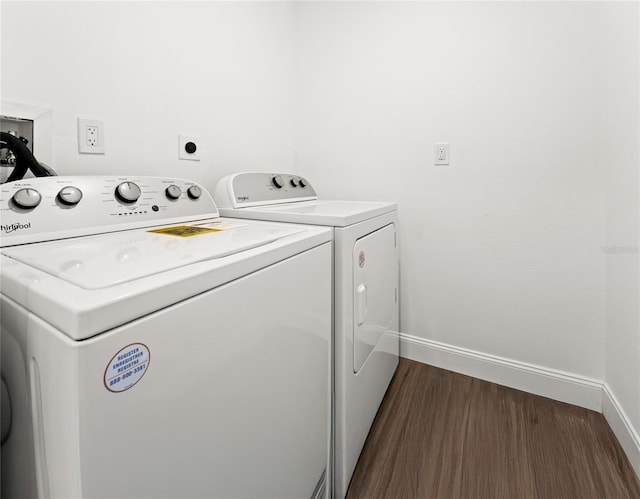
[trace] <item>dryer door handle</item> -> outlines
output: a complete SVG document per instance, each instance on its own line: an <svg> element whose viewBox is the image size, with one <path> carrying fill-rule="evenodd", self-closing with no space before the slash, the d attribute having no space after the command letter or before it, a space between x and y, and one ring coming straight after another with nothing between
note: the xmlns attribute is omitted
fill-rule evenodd
<svg viewBox="0 0 640 499"><path fill-rule="evenodd" d="M367 314L367 289L364 284L360 284L357 289L357 323L359 327L361 325L365 322Z"/></svg>

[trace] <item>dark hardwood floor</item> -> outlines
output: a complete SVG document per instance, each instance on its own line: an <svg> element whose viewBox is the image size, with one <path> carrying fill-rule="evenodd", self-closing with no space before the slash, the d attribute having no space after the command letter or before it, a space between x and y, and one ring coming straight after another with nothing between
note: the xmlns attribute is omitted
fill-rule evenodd
<svg viewBox="0 0 640 499"><path fill-rule="evenodd" d="M566 499L640 499L640 483L602 414L411 361L402 358L399 367L376 417L352 479L347 498L352 499Z"/></svg>

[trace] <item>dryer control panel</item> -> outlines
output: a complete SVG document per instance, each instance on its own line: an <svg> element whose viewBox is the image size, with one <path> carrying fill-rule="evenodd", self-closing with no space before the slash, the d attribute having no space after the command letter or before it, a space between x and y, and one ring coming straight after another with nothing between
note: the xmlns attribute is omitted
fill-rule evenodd
<svg viewBox="0 0 640 499"><path fill-rule="evenodd" d="M210 194L199 184L187 180L163 177L81 176L53 176L24 179L0 185L0 247L9 246L137 228L187 222L215 218L219 216L217 208Z"/></svg>
<svg viewBox="0 0 640 499"><path fill-rule="evenodd" d="M316 192L306 179L297 175L282 173L247 172L226 176L219 181L214 192L214 197L219 208L240 208L303 201L317 200Z"/></svg>

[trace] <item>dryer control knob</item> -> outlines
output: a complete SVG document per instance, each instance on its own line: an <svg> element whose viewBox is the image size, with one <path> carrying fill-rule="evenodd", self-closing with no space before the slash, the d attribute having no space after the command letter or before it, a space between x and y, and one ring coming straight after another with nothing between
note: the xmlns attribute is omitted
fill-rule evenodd
<svg viewBox="0 0 640 499"><path fill-rule="evenodd" d="M272 182L275 187L279 189L283 187L284 186L284 182L283 178L279 175L272 177Z"/></svg>
<svg viewBox="0 0 640 499"><path fill-rule="evenodd" d="M200 188L201 187L195 186L197 185L193 185L188 188L187 193L190 198L194 200L199 198L200 197L202 192Z"/></svg>
<svg viewBox="0 0 640 499"><path fill-rule="evenodd" d="M40 193L36 190L31 188L24 188L17 191L12 197L13 201L17 206L21 208L28 209L35 208L41 201L41 197Z"/></svg>
<svg viewBox="0 0 640 499"><path fill-rule="evenodd" d="M66 186L58 192L57 199L62 203L66 205L72 206L78 204L82 198L83 194L81 190L76 187L72 186Z"/></svg>
<svg viewBox="0 0 640 499"><path fill-rule="evenodd" d="M306 181L302 178L300 178L298 182L300 187L304 188L305 187L308 185Z"/></svg>
<svg viewBox="0 0 640 499"><path fill-rule="evenodd" d="M123 182L117 186L115 192L116 198L125 203L133 203L138 200L141 194L141 190L139 186L132 182Z"/></svg>
<svg viewBox="0 0 640 499"><path fill-rule="evenodd" d="M173 184L169 186L168 186L165 190L166 197L172 200L175 200L179 198L182 193L181 189L177 186L177 185Z"/></svg>
<svg viewBox="0 0 640 499"><path fill-rule="evenodd" d="M297 179L293 178L290 180L290 184L294 187L297 187L299 185L299 181Z"/></svg>

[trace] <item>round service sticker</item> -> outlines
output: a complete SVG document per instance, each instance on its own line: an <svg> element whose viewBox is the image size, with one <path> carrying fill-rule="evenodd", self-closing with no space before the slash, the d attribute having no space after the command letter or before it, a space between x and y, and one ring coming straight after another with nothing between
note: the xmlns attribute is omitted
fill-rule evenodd
<svg viewBox="0 0 640 499"><path fill-rule="evenodd" d="M125 391L132 387L142 378L146 371L150 362L150 352L147 346L141 343L133 343L123 348L115 354L107 366L104 375L104 385L110 391L115 393Z"/></svg>

